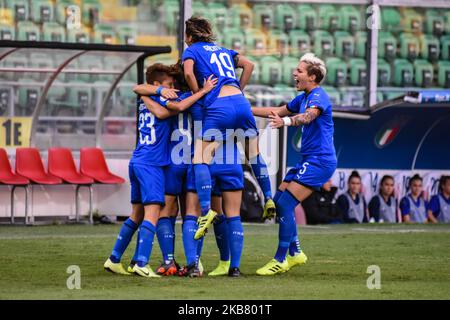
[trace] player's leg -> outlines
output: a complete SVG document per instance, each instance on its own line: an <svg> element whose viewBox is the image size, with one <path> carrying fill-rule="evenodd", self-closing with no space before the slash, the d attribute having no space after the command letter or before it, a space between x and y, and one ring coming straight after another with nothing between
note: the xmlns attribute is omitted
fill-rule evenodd
<svg viewBox="0 0 450 320"><path fill-rule="evenodd" d="M173 216L173 212L177 210L177 206L176 204L177 196L165 194L165 205L162 209L158 220L156 228L156 232L163 259L162 263L157 269L156 273L160 275L173 275L177 273L177 268L175 264L174 257L174 244L173 240L174 232L171 217Z"/></svg>

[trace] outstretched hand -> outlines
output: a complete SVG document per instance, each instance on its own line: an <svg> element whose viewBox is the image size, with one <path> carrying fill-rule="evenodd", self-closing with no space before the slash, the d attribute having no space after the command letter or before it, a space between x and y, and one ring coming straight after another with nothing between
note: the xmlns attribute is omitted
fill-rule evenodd
<svg viewBox="0 0 450 320"><path fill-rule="evenodd" d="M270 123L270 127L276 129L276 128L280 128L284 126L284 122L282 118L276 112L272 111L271 110L271 114L268 116Z"/></svg>
<svg viewBox="0 0 450 320"><path fill-rule="evenodd" d="M213 75L211 75L208 77L209 78L204 80L203 88L207 93L211 91L217 84L218 80L218 78L214 78L213 80Z"/></svg>
<svg viewBox="0 0 450 320"><path fill-rule="evenodd" d="M179 90L175 89L165 88L161 90L161 96L169 100L178 98L177 92L179 92Z"/></svg>

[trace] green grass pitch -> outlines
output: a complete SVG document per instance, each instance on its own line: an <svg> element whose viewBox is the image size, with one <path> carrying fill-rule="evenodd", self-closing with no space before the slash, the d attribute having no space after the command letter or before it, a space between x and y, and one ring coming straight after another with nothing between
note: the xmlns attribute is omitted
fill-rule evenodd
<svg viewBox="0 0 450 320"><path fill-rule="evenodd" d="M109 255L121 225L69 225L22 227L0 226L0 299L255 299L259 300L274 299L450 299L450 225L367 225L303 226L298 228L302 246L309 259L306 265L293 268L287 273L271 277L259 277L254 271L268 261L276 250L278 225L251 225L245 224L245 241L241 269L244 274L241 278L215 277L204 277L195 279L172 277L157 279L147 279L136 276L121 276L108 273L103 270L103 263ZM213 270L218 260L218 252L212 230L206 237L202 260L207 272ZM66 283L69 276L66 269L71 265L78 265L81 271L81 289L68 290ZM378 265L381 271L381 289L369 290L366 285L369 274L366 269L371 265ZM181 238L181 225L177 223L176 258L180 263L185 263ZM151 259L151 266L155 269L162 258L156 239ZM123 262L128 263L134 250L135 238L124 255Z"/></svg>

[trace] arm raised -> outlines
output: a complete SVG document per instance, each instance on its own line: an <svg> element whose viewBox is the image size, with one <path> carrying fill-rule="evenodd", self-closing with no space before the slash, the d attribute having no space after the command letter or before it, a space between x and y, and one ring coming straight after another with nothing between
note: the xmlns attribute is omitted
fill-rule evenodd
<svg viewBox="0 0 450 320"><path fill-rule="evenodd" d="M188 59L184 61L183 66L185 79L192 92L197 93L200 89L194 73L194 60L190 59Z"/></svg>
<svg viewBox="0 0 450 320"><path fill-rule="evenodd" d="M144 96L141 97L141 98L145 104L148 110L158 118L158 119L163 120L169 117L177 114L177 112L163 107L159 104L148 97Z"/></svg>

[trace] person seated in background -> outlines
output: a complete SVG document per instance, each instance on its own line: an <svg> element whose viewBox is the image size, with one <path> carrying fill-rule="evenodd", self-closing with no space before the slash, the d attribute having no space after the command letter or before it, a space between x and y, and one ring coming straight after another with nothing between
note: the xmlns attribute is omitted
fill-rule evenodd
<svg viewBox="0 0 450 320"><path fill-rule="evenodd" d="M375 222L384 223L382 222L394 223L398 222L397 211L397 200L394 195L394 178L389 175L384 175L381 180L379 188L379 194L373 196L369 204L369 210L370 222Z"/></svg>
<svg viewBox="0 0 450 320"><path fill-rule="evenodd" d="M348 182L348 191L340 195L337 201L337 204L343 216L344 223L363 223L368 222L367 215L367 205L365 200L361 192L362 186L361 181L361 177L357 171L353 171L349 177Z"/></svg>
<svg viewBox="0 0 450 320"><path fill-rule="evenodd" d="M428 210L428 219L433 223L450 223L450 176L446 175L440 176L439 185L439 194L432 196L429 203Z"/></svg>
<svg viewBox="0 0 450 320"><path fill-rule="evenodd" d="M403 197L400 202L400 208L402 216L403 222L408 223L427 223L427 202L423 197L422 178L416 173L409 181L409 185L410 193Z"/></svg>
<svg viewBox="0 0 450 320"><path fill-rule="evenodd" d="M340 215L336 205L335 195L337 191L337 188L333 186L331 180L328 180L322 187L320 191L315 191L306 199L302 202L302 206L305 212L307 224L318 224L341 223L343 218Z"/></svg>

